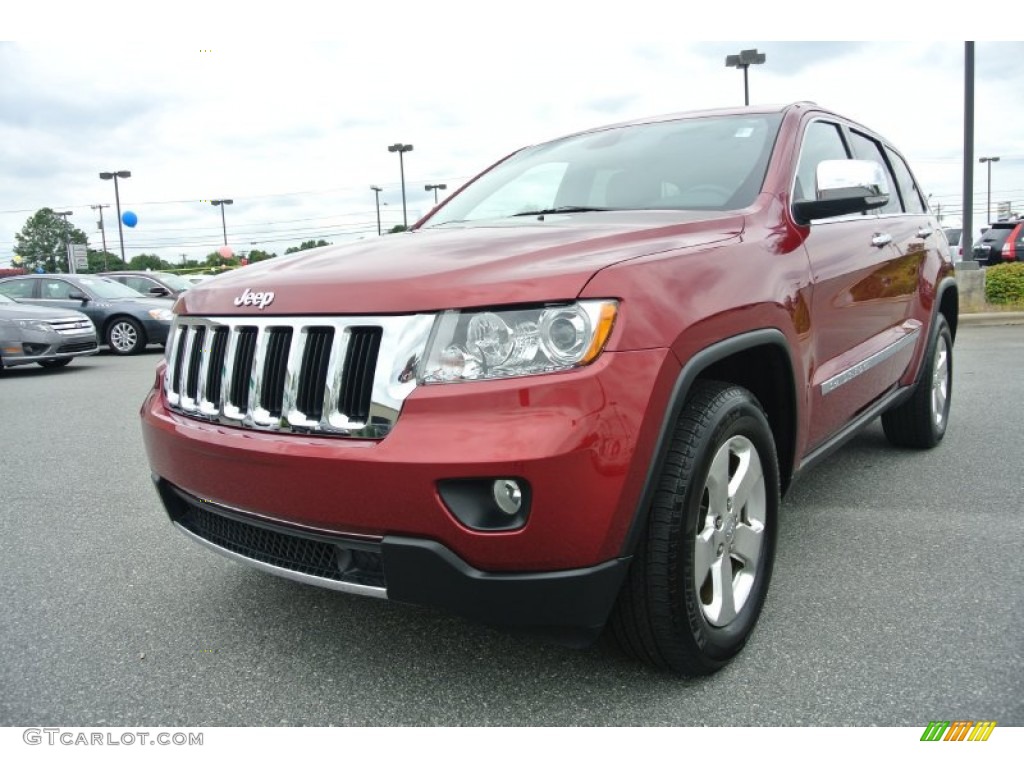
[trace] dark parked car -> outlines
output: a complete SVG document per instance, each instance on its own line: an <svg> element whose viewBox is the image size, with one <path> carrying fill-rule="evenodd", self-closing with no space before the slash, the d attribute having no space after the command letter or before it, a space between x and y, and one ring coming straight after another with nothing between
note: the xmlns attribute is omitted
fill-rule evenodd
<svg viewBox="0 0 1024 768"><path fill-rule="evenodd" d="M175 298L184 291L192 287L193 283L184 277L171 273L147 271L116 271L99 273L100 275L124 284L146 296Z"/></svg>
<svg viewBox="0 0 1024 768"><path fill-rule="evenodd" d="M997 221L990 226L973 246L973 257L980 264L986 266L994 266L1002 263L1016 261L1024 261L1024 220Z"/></svg>
<svg viewBox="0 0 1024 768"><path fill-rule="evenodd" d="M0 279L0 293L22 302L55 309L71 309L81 311L91 319L103 340L114 353L126 355L141 351L149 343L165 344L173 315L168 302L164 299L147 297L128 287L107 278L91 275L61 274L32 274Z"/></svg>
<svg viewBox="0 0 1024 768"><path fill-rule="evenodd" d="M344 592L442 608L487 622L543 631L572 644L592 640L606 625L622 646L650 664L688 674L713 673L739 652L758 619L770 582L780 521L779 504L794 479L878 416L890 443L923 449L937 446L947 428L959 297L947 242L903 156L878 133L811 103L683 114L594 129L516 152L467 184L405 233L324 248L227 273L180 296L164 361L140 414L151 471L168 516L185 535L218 553L271 573ZM895 589L866 562L863 588ZM880 561L892 556L882 531L866 531ZM908 470L946 459L899 457Z"/></svg>
<svg viewBox="0 0 1024 768"><path fill-rule="evenodd" d="M87 316L78 311L46 309L22 304L0 294L0 369L35 363L47 368L66 366L76 356L95 355L99 348L95 327Z"/></svg>

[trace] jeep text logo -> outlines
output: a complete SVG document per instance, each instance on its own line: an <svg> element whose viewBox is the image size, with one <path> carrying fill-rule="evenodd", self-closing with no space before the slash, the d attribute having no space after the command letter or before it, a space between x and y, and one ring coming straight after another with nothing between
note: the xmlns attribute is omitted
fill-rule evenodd
<svg viewBox="0 0 1024 768"><path fill-rule="evenodd" d="M275 296L274 292L252 292L246 288L242 295L234 299L234 304L236 307L247 306L254 306L261 310L273 302Z"/></svg>

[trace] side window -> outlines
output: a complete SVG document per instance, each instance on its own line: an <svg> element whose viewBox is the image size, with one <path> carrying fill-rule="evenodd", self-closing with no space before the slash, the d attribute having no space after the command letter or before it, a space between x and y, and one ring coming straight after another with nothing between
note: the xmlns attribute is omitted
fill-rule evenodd
<svg viewBox="0 0 1024 768"><path fill-rule="evenodd" d="M905 210L910 213L925 213L927 209L920 192L906 163L899 154L887 147L886 151L900 188Z"/></svg>
<svg viewBox="0 0 1024 768"><path fill-rule="evenodd" d="M129 287L143 294L147 294L151 287L156 287L155 283L147 278L131 276L125 278L123 282Z"/></svg>
<svg viewBox="0 0 1024 768"><path fill-rule="evenodd" d="M59 279L45 279L40 281L41 285L40 298L49 299L70 299L69 294L76 289L71 284Z"/></svg>
<svg viewBox="0 0 1024 768"><path fill-rule="evenodd" d="M17 299L22 298L32 298L32 289L34 280L14 280L8 282L0 283L0 292L9 297Z"/></svg>
<svg viewBox="0 0 1024 768"><path fill-rule="evenodd" d="M876 210L880 213L898 213L902 211L899 194L899 190L888 164L877 142L871 138L852 130L850 134L854 153L858 159L874 161L880 164L884 170L890 187L890 201L883 207Z"/></svg>
<svg viewBox="0 0 1024 768"><path fill-rule="evenodd" d="M808 126L804 136L794 187L793 202L816 200L816 172L818 164L824 160L847 159L849 155L837 125L833 123L815 121Z"/></svg>

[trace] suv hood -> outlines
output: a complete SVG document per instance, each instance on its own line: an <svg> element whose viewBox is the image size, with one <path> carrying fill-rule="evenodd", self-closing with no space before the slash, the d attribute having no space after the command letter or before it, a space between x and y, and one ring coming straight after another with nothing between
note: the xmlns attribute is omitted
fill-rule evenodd
<svg viewBox="0 0 1024 768"><path fill-rule="evenodd" d="M598 270L623 261L663 251L697 247L737 236L743 229L743 218L732 213L661 211L628 211L522 217L457 226L426 228L348 244L305 251L255 264L218 277L209 285L200 284L179 297L175 311L184 314L305 314L328 313L361 314L399 313L574 299ZM262 295L262 301L242 303L245 293Z"/></svg>

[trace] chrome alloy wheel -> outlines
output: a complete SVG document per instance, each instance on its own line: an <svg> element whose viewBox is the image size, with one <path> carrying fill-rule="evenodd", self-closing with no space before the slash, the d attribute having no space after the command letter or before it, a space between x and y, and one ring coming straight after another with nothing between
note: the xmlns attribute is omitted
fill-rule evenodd
<svg viewBox="0 0 1024 768"><path fill-rule="evenodd" d="M742 435L735 435L720 447L712 460L703 491L695 541L694 576L702 613L710 625L722 627L734 620L751 595L764 545L765 522L767 509L765 478L759 454L751 441Z"/></svg>
<svg viewBox="0 0 1024 768"><path fill-rule="evenodd" d="M134 349L137 345L139 340L137 330L131 322L125 321L118 321L111 328L109 336L110 344L119 352L128 352Z"/></svg>
<svg viewBox="0 0 1024 768"><path fill-rule="evenodd" d="M937 340L933 369L931 389L931 412L935 426L940 429L944 426L947 412L947 401L949 394L949 349L946 337L940 335Z"/></svg>

